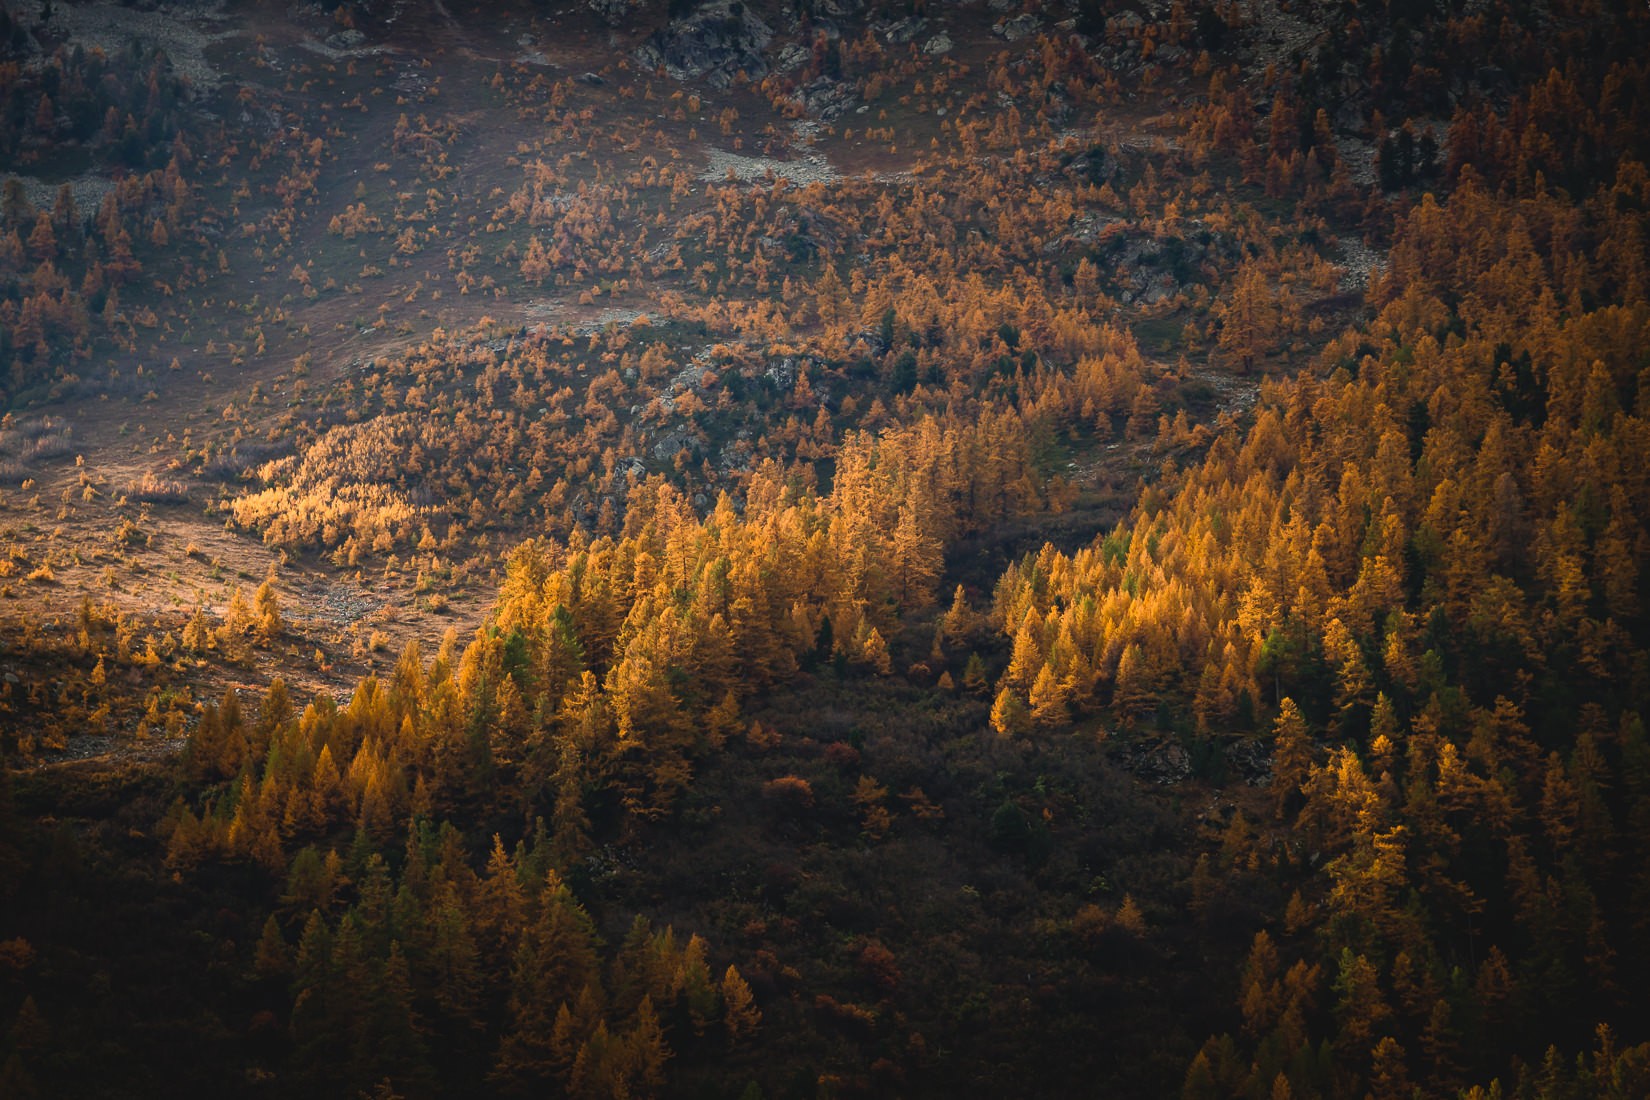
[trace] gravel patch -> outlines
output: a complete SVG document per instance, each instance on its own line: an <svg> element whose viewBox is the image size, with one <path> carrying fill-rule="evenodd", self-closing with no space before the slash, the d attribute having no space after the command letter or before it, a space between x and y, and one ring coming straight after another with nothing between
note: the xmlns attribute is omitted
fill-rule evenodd
<svg viewBox="0 0 1650 1100"><path fill-rule="evenodd" d="M825 135L825 125L821 121L807 118L792 120L791 128L796 140L802 143L811 145L822 139Z"/></svg>
<svg viewBox="0 0 1650 1100"><path fill-rule="evenodd" d="M102 202L104 195L115 187L113 180L93 175L81 175L68 180L49 180L34 176L9 173L5 178L18 180L22 185L29 202L38 209L50 210L54 205L57 193L63 182L69 183L78 209L82 216L89 217L96 213Z"/></svg>
<svg viewBox="0 0 1650 1100"><path fill-rule="evenodd" d="M308 585L299 594L298 606L288 616L296 619L322 623L336 628L349 629L381 609L383 604L368 598L346 584L317 583Z"/></svg>
<svg viewBox="0 0 1650 1100"><path fill-rule="evenodd" d="M304 38L295 44L300 48L333 61L367 58L397 53L397 51L381 45L340 45L338 36L334 35L326 42L313 38Z"/></svg>
<svg viewBox="0 0 1650 1100"><path fill-rule="evenodd" d="M235 35L232 31L209 32L196 24L225 22L228 18L223 1L186 5L161 5L149 12L104 2L85 3L61 2L53 3L50 31L68 35L72 41L86 47L99 47L109 54L121 51L135 38L164 50L177 73L188 79L198 92L210 92L221 84L220 72L205 60L205 47Z"/></svg>
<svg viewBox="0 0 1650 1100"><path fill-rule="evenodd" d="M1364 244L1361 240L1351 237L1343 237L1339 239L1340 265L1345 271L1337 287L1343 292L1366 289L1373 273L1385 271L1386 261L1382 254Z"/></svg>
<svg viewBox="0 0 1650 1100"><path fill-rule="evenodd" d="M610 307L600 311L595 318L578 326L576 331L581 337L604 331L611 325L627 327L646 315L644 311L635 309Z"/></svg>
<svg viewBox="0 0 1650 1100"><path fill-rule="evenodd" d="M1216 404L1212 420L1226 414L1241 416L1254 406L1258 398L1260 383L1259 377L1237 375L1225 370L1208 367L1193 369L1192 377L1198 382L1208 387L1216 395Z"/></svg>
<svg viewBox="0 0 1650 1100"><path fill-rule="evenodd" d="M743 182L762 180L770 176L788 179L795 184L803 186L816 182L828 183L842 178L822 154L808 154L796 160L784 161L768 157L751 157L713 148L708 150L707 165L700 175L700 179L710 181L727 180L729 176Z"/></svg>
<svg viewBox="0 0 1650 1100"><path fill-rule="evenodd" d="M579 336L588 336L605 331L611 325L628 327L640 319L651 316L648 311L634 308L609 306L600 310L593 316L572 323L571 331ZM570 308L565 300L546 298L525 304L523 310L528 316L542 322L564 325L569 323Z"/></svg>
<svg viewBox="0 0 1650 1100"><path fill-rule="evenodd" d="M70 737L65 749L43 753L25 770L38 771L53 767L97 760L112 762L122 761L159 760L175 755L183 750L187 743L187 737L169 738L158 736L142 741L107 735L84 734Z"/></svg>
<svg viewBox="0 0 1650 1100"><path fill-rule="evenodd" d="M1292 13L1284 11L1276 0L1254 0L1249 6L1250 24L1247 34L1253 37L1255 56L1251 71L1257 74L1264 71L1268 64L1275 64L1281 71L1288 71L1299 56L1303 55L1324 30Z"/></svg>
<svg viewBox="0 0 1650 1100"><path fill-rule="evenodd" d="M1376 160L1377 149L1374 143L1356 137L1336 136L1337 157L1346 165L1348 176L1354 184L1361 188L1373 188L1379 179Z"/></svg>

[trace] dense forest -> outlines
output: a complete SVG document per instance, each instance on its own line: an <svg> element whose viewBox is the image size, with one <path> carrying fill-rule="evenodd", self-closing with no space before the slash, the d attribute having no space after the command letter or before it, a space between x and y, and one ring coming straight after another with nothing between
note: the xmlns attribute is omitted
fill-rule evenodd
<svg viewBox="0 0 1650 1100"><path fill-rule="evenodd" d="M1588 3L968 2L414 3L135 5L0 2L0 1096L670 1097L1049 1096L1569 1100L1650 1096L1650 876L1636 855L1650 818L1650 8Z"/></svg>

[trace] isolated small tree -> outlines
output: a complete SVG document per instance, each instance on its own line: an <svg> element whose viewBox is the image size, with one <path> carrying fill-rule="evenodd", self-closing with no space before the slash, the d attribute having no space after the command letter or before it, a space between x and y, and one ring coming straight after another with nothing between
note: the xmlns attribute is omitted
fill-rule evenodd
<svg viewBox="0 0 1650 1100"><path fill-rule="evenodd" d="M193 615L182 631L181 642L188 651L199 653L209 648L212 643L212 630L203 606L197 606Z"/></svg>
<svg viewBox="0 0 1650 1100"><path fill-rule="evenodd" d="M551 273L551 266L548 254L538 237L534 236L530 241L520 265L522 277L535 285L542 285Z"/></svg>
<svg viewBox="0 0 1650 1100"><path fill-rule="evenodd" d="M1218 345L1221 351L1235 361L1243 373L1251 373L1257 359L1270 351L1275 341L1281 320L1277 298L1265 274L1256 266L1246 265L1235 277L1230 298L1216 308L1222 322Z"/></svg>
<svg viewBox="0 0 1650 1100"><path fill-rule="evenodd" d="M255 976L261 979L279 979L289 974L292 967L291 951L282 934L273 912L265 922L262 933L255 950L253 969Z"/></svg>
<svg viewBox="0 0 1650 1100"><path fill-rule="evenodd" d="M990 720L992 728L1001 736L1010 737L1024 734L1029 726L1029 711L1025 702L1012 687L1006 686L998 694L991 711Z"/></svg>
<svg viewBox="0 0 1650 1100"><path fill-rule="evenodd" d="M251 629L255 621L253 612L246 599L243 589L236 585L226 609L223 624L220 630L220 635L237 636L243 635Z"/></svg>
<svg viewBox="0 0 1650 1100"><path fill-rule="evenodd" d="M258 589L255 596L255 612L256 618L254 629L256 636L260 643L267 645L272 644L284 634L285 624L279 608L278 597L271 582L266 580Z"/></svg>
<svg viewBox="0 0 1650 1100"><path fill-rule="evenodd" d="M720 984L724 1024L731 1045L737 1045L753 1035L761 1021L761 1013L756 1005L750 988L734 966L730 965L724 975Z"/></svg>
<svg viewBox="0 0 1650 1100"><path fill-rule="evenodd" d="M863 645L862 658L880 675L888 675L891 671L891 661L886 642L878 629L873 627L868 634Z"/></svg>

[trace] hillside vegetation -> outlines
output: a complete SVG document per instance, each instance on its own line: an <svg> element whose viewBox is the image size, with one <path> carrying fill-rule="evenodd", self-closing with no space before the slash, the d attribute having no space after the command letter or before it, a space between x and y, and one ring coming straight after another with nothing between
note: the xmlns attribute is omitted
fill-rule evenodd
<svg viewBox="0 0 1650 1100"><path fill-rule="evenodd" d="M1650 12L1582 4L1098 6L775 4L403 5L360 0L323 10L239 4L161 13L102 3L0 8L0 540L0 1095L729 1096L1639 1097L1650 1093L1650 876L1636 853L1650 838L1650 118Z"/></svg>

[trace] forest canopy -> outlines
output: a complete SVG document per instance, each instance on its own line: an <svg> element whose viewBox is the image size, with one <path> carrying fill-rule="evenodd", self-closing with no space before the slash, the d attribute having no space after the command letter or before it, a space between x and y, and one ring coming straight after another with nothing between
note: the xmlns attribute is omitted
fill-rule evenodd
<svg viewBox="0 0 1650 1100"><path fill-rule="evenodd" d="M922 1095L1541 1098L1650 1095L1649 940L1650 628L1650 12L1588 5L1030 5L506 3L155 11L97 1L0 8L0 1093L8 1097L169 1095L850 1097Z"/></svg>

